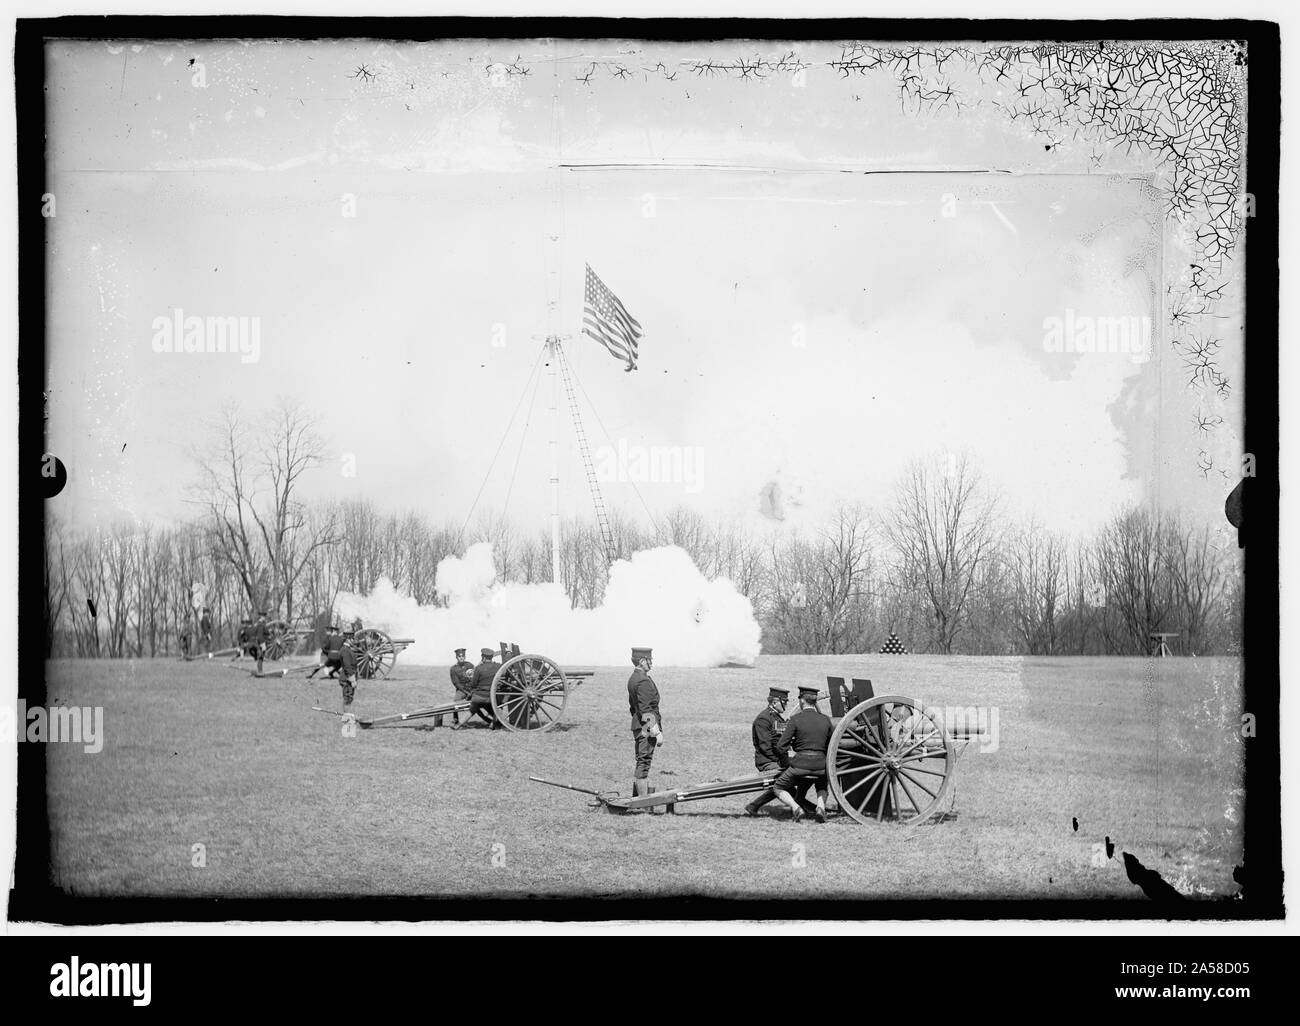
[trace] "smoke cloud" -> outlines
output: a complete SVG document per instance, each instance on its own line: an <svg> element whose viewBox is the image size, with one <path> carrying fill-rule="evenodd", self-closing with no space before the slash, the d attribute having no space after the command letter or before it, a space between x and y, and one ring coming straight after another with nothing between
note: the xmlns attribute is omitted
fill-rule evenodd
<svg viewBox="0 0 1300 1026"><path fill-rule="evenodd" d="M708 667L732 664L752 666L760 650L760 629L749 600L727 579L706 580L685 551L673 545L641 551L612 565L603 605L595 609L572 609L562 587L554 584L496 583L491 542L470 546L464 557L446 557L437 568L435 585L446 606L421 606L382 577L368 596L340 593L336 610L345 622L359 616L367 627L383 629L393 638L415 638L415 642L398 658L403 664L448 665L457 647L467 648L467 657L476 662L480 647L497 647L498 642L517 643L523 651L547 655L563 665L626 665L632 646L652 647L658 665Z"/></svg>

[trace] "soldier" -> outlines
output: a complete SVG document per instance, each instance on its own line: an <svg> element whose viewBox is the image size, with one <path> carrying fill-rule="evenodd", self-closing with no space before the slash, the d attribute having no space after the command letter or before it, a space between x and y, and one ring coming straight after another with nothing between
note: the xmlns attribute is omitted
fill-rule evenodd
<svg viewBox="0 0 1300 1026"><path fill-rule="evenodd" d="M262 673L265 650L269 637L267 626L267 611L259 611L258 620L252 627L249 634L250 646L250 653L256 658L256 671L259 675Z"/></svg>
<svg viewBox="0 0 1300 1026"><path fill-rule="evenodd" d="M361 617L357 617L352 621L350 629L352 634L360 633L363 629L363 623Z"/></svg>
<svg viewBox="0 0 1300 1026"><path fill-rule="evenodd" d="M772 787L778 798L792 811L792 821L796 822L804 818L804 797L810 786L816 786L817 802L813 812L820 823L826 822L826 800L828 785L826 770L827 749L833 729L832 721L817 709L818 688L799 686L800 711L787 722L777 743L778 750L782 752L792 749L794 753L788 765L773 781Z"/></svg>
<svg viewBox="0 0 1300 1026"><path fill-rule="evenodd" d="M241 624L237 634L237 645L238 651L234 659L236 660L240 659L249 652L251 642L252 622L251 618L245 617L241 619Z"/></svg>
<svg viewBox="0 0 1300 1026"><path fill-rule="evenodd" d="M633 796L650 794L648 777L655 749L664 743L659 692L649 672L652 667L652 650L648 648L632 648L632 661L635 668L628 681L629 709L634 740L635 764Z"/></svg>
<svg viewBox="0 0 1300 1026"><path fill-rule="evenodd" d="M192 655L192 650L193 628L188 616L180 632L179 638L182 656L184 659L189 660Z"/></svg>
<svg viewBox="0 0 1300 1026"><path fill-rule="evenodd" d="M200 630L200 639L206 651L211 652L212 627L213 626L209 607L203 607L199 626Z"/></svg>
<svg viewBox="0 0 1300 1026"><path fill-rule="evenodd" d="M465 657L466 650L458 647L455 651L456 662L450 667L450 677L453 687L456 701L469 700L472 690L472 683L474 667ZM452 711L453 727L459 726L459 712ZM435 718L435 727L443 727L444 717L440 715Z"/></svg>
<svg viewBox="0 0 1300 1026"><path fill-rule="evenodd" d="M311 680L323 669L329 669L327 676L334 677L336 672L341 666L341 652L343 645L343 638L337 624L331 623L327 628L322 643L318 666L312 670L307 679Z"/></svg>
<svg viewBox="0 0 1300 1026"><path fill-rule="evenodd" d="M753 720L751 734L756 768L763 773L778 773L786 768L789 760L785 752L778 749L777 744L786 722L783 715L788 703L789 689L773 687L769 690L766 708ZM746 816L755 817L763 806L776 799L776 792L770 787L744 807Z"/></svg>
<svg viewBox="0 0 1300 1026"><path fill-rule="evenodd" d="M494 662L495 649L484 647L481 651L481 661L473 670L470 682L470 706L466 723L453 725L453 730L463 729L475 715L490 724L492 730L501 729L492 708L490 696L492 683L500 666Z"/></svg>
<svg viewBox="0 0 1300 1026"><path fill-rule="evenodd" d="M345 708L352 704L355 694L356 666L355 651L353 645L353 632L348 631L343 634L342 642L339 651L337 672L341 687L343 704Z"/></svg>

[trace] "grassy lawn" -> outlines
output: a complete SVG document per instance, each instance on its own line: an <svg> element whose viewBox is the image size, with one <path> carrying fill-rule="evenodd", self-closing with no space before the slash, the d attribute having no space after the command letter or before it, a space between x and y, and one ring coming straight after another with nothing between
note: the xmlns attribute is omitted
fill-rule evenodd
<svg viewBox="0 0 1300 1026"><path fill-rule="evenodd" d="M1190 898L1235 894L1231 871L1241 857L1240 684L1237 662L1225 659L1046 659L863 655L834 657L762 656L755 669L682 669L656 665L668 742L657 754L651 783L664 787L751 772L749 726L771 684L824 683L826 673L872 678L878 693L903 694L937 706L985 706L997 709L997 750L968 749L957 765L955 815L921 827L863 826L841 816L824 825L787 822L779 812L754 820L739 815L747 797L683 804L678 815L612 815L588 807L587 796L528 783L529 773L593 788L629 791L633 759L625 686L630 667L603 668L571 696L563 725L549 734L385 728L343 737L339 721L310 707L341 708L337 684L251 678L216 663L65 661L48 663L49 703L104 707L104 748L96 755L68 743L47 746L52 867L57 885L75 895L274 896L400 895L477 896L669 896L793 898L1142 898L1126 878L1119 853L1129 850ZM355 709L361 717L402 711L444 700L451 694L445 669L398 663L395 680L361 683ZM206 866L191 865L195 844L204 845ZM1116 847L1109 861L1100 847L1108 836Z"/></svg>

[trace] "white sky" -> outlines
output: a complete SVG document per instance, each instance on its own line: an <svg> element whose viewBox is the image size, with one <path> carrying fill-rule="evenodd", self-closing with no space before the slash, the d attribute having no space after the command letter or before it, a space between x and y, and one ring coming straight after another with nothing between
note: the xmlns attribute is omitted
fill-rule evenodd
<svg viewBox="0 0 1300 1026"><path fill-rule="evenodd" d="M314 495L369 495L378 505L458 521L466 515L549 327L570 335L570 357L615 443L701 449L702 489L675 482L639 486L652 510L685 502L710 515L756 517L758 491L773 479L799 503L794 517L815 520L840 500L883 503L904 462L918 454L969 449L1014 508L1065 530L1089 529L1125 500L1157 496L1218 523L1229 483L1201 477L1184 381L1160 334L1160 207L1144 187L1138 158L1062 141L1056 153L986 109L933 117L904 114L888 75L846 80L815 66L800 89L783 76L754 83L720 78L592 75L577 54L614 55L637 67L708 55L781 54L773 44L470 43L403 46L357 43L52 44L49 54L50 180L58 205L50 252L50 446L71 468L62 508L74 521L185 516L182 488L204 420L233 398L252 416L287 394L319 413L334 459L309 484ZM1141 365L1124 356L1045 353L1043 319L1069 311L1089 316L1154 316L1157 357ZM152 352L152 320L179 308L190 314L261 318L261 359ZM540 528L548 511L545 394L540 394L523 449L510 437L479 508L500 509L520 454L509 514ZM580 332L583 262L588 261L645 327L640 370L631 375ZM558 162L742 165L759 170L549 170ZM587 513L587 489L571 454L563 471L565 512ZM495 86L486 66L519 55L531 71ZM639 504L624 484L605 484L606 501L635 513ZM1225 367L1240 368L1239 322L1228 323ZM547 322L547 275L561 280L554 323ZM803 46L803 58L824 61L837 50ZM356 478L341 476L342 454L355 454ZM356 218L342 217L342 195L356 196ZM203 66L207 87L194 87L191 57ZM607 439L588 415L593 445Z"/></svg>

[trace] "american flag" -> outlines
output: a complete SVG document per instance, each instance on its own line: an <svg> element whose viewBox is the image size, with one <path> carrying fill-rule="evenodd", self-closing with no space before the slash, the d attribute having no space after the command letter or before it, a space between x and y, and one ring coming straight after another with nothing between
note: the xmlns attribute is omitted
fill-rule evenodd
<svg viewBox="0 0 1300 1026"><path fill-rule="evenodd" d="M623 304L598 277L588 264L586 268L585 296L583 332L601 344L614 356L627 362L626 371L633 371L637 368L638 342L643 334L640 324L628 312Z"/></svg>

